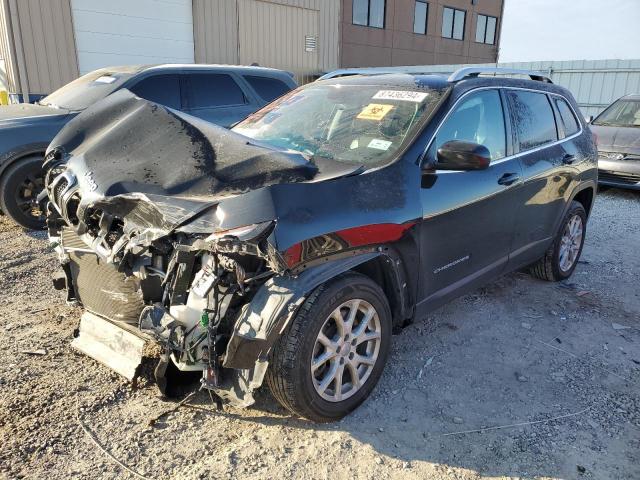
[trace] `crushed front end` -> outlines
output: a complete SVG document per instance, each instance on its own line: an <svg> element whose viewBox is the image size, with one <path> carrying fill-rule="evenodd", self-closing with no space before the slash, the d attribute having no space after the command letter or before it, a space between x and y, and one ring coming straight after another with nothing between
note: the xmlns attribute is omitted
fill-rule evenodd
<svg viewBox="0 0 640 480"><path fill-rule="evenodd" d="M259 337L252 347L239 347L238 335L250 339L263 333L252 331L250 305L257 290L288 270L284 258L274 247L272 235L275 224L265 188L253 196L246 190L282 180L305 180L314 174L314 167L302 157L252 146L225 130L208 124L198 129L173 112L123 92L84 116L82 125L75 121L55 139L45 159L47 226L63 271L54 279L54 287L67 290L67 300L85 308L73 346L132 380L137 376L150 344L159 344L163 353L155 372L160 390L166 387L164 372L170 361L181 371L203 371L203 386L236 405L245 406L253 402L251 391L262 383L268 353L260 351ZM169 155L181 153L183 164L176 167L158 161L154 153L143 153L133 131L141 132L142 138L165 142ZM232 158L234 170L229 174L223 161L216 161L212 144ZM266 179L260 171L263 164L280 169ZM233 203L242 192L251 199ZM122 144L136 145L128 152Z"/></svg>
<svg viewBox="0 0 640 480"><path fill-rule="evenodd" d="M266 365L255 364L245 372L222 375L229 344L240 318L246 311L257 289L275 275L284 270L280 257L270 247L268 239L273 223L266 222L233 231L207 235L176 232L124 253L115 251L117 244L117 231L110 230L100 249L93 250L82 240L100 233L96 229L79 235L51 210L49 218L50 234L64 272L55 282L58 287L67 289L69 301L79 303L85 310L74 346L132 380L138 374L148 341L157 342L164 351L156 373L159 388L165 390L164 369L171 360L180 371L203 371L203 385L231 402L244 405L252 403L251 397L246 397L253 375L259 375L257 386L261 383ZM103 212L96 225L106 223Z"/></svg>

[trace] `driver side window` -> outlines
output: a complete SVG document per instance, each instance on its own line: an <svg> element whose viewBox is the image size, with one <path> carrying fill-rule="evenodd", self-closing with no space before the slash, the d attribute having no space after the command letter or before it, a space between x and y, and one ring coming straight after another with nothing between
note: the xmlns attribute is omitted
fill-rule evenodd
<svg viewBox="0 0 640 480"><path fill-rule="evenodd" d="M428 158L436 159L437 151L440 146L448 141L457 140L471 142L483 145L490 151L492 161L506 157L506 141L504 117L501 99L498 90L483 90L469 95L458 104L441 126L428 152Z"/></svg>

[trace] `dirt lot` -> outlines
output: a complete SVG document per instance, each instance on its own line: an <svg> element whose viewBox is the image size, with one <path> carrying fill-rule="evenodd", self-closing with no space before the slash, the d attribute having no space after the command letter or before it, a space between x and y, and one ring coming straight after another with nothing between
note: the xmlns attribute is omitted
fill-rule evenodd
<svg viewBox="0 0 640 480"><path fill-rule="evenodd" d="M24 232L0 217L0 446L0 478L135 478L93 445L80 420L117 459L148 478L457 478L551 478L640 479L640 194L612 189L599 195L589 226L586 247L576 273L568 282L554 284L537 281L522 273L512 274L450 304L395 336L390 362L372 397L354 413L335 425L316 425L291 417L264 391L253 409L216 411L204 393L194 399L195 407L183 407L149 427L148 420L174 405L159 399L153 385L134 390L114 373L69 349L69 343L79 315L49 283L56 264L42 233Z"/></svg>

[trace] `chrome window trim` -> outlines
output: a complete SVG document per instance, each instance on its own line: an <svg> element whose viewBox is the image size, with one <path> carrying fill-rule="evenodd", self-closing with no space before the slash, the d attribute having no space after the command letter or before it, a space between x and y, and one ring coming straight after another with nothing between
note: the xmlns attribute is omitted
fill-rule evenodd
<svg viewBox="0 0 640 480"><path fill-rule="evenodd" d="M521 87L488 86L475 88L466 92L458 98L438 125L421 156L421 163L425 160L427 153L435 139L442 126L451 115L461 100L463 100L466 96L479 91L486 90L515 90L528 91L545 95L555 96L564 99L577 119L580 126L579 131L567 137L521 152L499 159L490 163L489 167L517 158L524 155L536 152L549 147L557 145L577 137L581 135L584 131L582 122L579 119L572 104L562 95L557 93ZM435 169L434 174L456 173L467 172L463 170L441 170Z"/></svg>

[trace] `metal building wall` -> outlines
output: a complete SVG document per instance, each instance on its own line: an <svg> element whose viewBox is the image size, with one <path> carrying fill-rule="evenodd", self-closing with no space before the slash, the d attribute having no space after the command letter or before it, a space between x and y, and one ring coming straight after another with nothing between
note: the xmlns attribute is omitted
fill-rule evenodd
<svg viewBox="0 0 640 480"><path fill-rule="evenodd" d="M38 94L48 93L78 77L78 71L69 0L1 0L0 23L0 55L5 61L9 89L14 92Z"/></svg>
<svg viewBox="0 0 640 480"><path fill-rule="evenodd" d="M338 47L340 8L340 0L193 0L195 55L196 63L241 64L248 61L246 56L253 46L261 58L267 58L268 63L258 62L263 66L288 69L294 71L298 80L302 82L310 80L311 76L338 68ZM304 22L315 15L317 16L317 25L313 26L318 36L317 52L310 56L316 57L312 68L305 56L299 54L304 53L304 25L295 24L294 19ZM277 40L282 47L274 50L267 55L266 51L259 52L257 46L266 34L272 41ZM296 14L289 8L269 8L277 6L293 7L306 11ZM268 17L258 18L253 16L267 13ZM246 22L251 22L253 26L249 28ZM295 33L295 41L290 40Z"/></svg>
<svg viewBox="0 0 640 480"><path fill-rule="evenodd" d="M640 59L630 60L613 60L592 60L550 61L497 63L499 67L523 69L540 71L549 74L553 82L570 90L576 99L584 116L596 115L617 98L630 93L640 93ZM470 65L438 65L429 67L429 71L441 73L450 73L461 67ZM480 66L494 66L497 64L476 64Z"/></svg>

